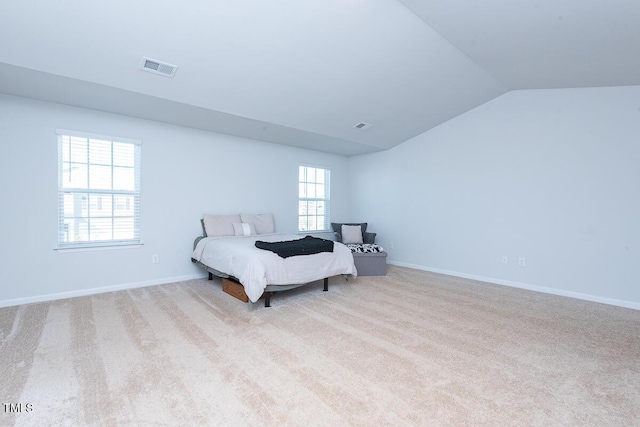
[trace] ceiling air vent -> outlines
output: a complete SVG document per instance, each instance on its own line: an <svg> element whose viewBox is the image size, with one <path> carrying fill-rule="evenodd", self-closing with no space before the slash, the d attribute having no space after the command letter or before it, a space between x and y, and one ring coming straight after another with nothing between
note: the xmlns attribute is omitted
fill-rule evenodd
<svg viewBox="0 0 640 427"><path fill-rule="evenodd" d="M361 122L353 126L355 128L361 130L366 130L373 126L373 125L363 122Z"/></svg>
<svg viewBox="0 0 640 427"><path fill-rule="evenodd" d="M140 70L146 71L172 78L175 74L178 68L178 66L159 61L151 58L143 57L140 64Z"/></svg>

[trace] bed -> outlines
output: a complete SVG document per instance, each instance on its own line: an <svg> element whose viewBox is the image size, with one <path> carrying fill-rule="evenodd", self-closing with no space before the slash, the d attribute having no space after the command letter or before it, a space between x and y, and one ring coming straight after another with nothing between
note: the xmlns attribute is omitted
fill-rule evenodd
<svg viewBox="0 0 640 427"><path fill-rule="evenodd" d="M196 238L191 259L194 263L208 272L210 280L215 276L231 279L241 284L250 302L256 302L264 295L265 307L269 307L273 293L291 289L324 279L324 291L328 291L328 278L339 275L357 277L357 272L351 250L340 242L331 242L334 250L310 254L282 257L272 251L255 247L257 242L263 242L263 246L278 242L291 242L305 239L303 235L275 233L272 214L254 215L205 215L202 221L203 227L203 235Z"/></svg>

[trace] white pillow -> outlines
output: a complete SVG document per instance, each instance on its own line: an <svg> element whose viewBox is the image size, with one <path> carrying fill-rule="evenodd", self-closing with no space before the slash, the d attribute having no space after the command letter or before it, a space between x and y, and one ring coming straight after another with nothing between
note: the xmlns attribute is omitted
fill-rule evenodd
<svg viewBox="0 0 640 427"><path fill-rule="evenodd" d="M243 223L233 223L234 233L235 236L247 236L256 235L257 233L254 225L253 224Z"/></svg>
<svg viewBox="0 0 640 427"><path fill-rule="evenodd" d="M267 213L265 214L254 215L240 214L241 222L244 223L253 224L258 235L263 234L268 234L275 233L275 229L274 218L272 213Z"/></svg>
<svg viewBox="0 0 640 427"><path fill-rule="evenodd" d="M235 234L233 223L241 223L240 215L212 215L206 214L203 215L204 225L207 236L211 237L220 236L234 236Z"/></svg>
<svg viewBox="0 0 640 427"><path fill-rule="evenodd" d="M362 227L359 225L351 226L353 225L342 225L341 230L342 239L342 243L347 244L363 244Z"/></svg>

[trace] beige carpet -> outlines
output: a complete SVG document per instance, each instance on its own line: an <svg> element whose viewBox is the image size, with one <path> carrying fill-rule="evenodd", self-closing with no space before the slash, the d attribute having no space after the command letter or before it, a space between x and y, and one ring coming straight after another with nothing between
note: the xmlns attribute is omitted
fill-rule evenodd
<svg viewBox="0 0 640 427"><path fill-rule="evenodd" d="M223 293L219 281L197 280L86 297L0 309L1 425L40 426L130 425L317 426L640 426L640 311L530 292L392 266L387 277L363 277L347 282L341 277L331 279L329 293L322 292L320 283L273 297L271 309L258 304L249 306Z"/></svg>

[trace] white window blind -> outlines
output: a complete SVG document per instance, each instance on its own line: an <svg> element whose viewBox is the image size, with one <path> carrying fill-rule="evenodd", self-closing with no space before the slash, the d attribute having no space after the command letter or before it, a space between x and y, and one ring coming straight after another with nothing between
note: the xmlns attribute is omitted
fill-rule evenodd
<svg viewBox="0 0 640 427"><path fill-rule="evenodd" d="M59 178L58 193L59 215L58 245L59 249L136 244L140 244L140 171L141 141L62 130L57 130L58 140L58 164Z"/></svg>
<svg viewBox="0 0 640 427"><path fill-rule="evenodd" d="M317 167L299 166L299 220L298 231L328 231L330 228L330 170Z"/></svg>

